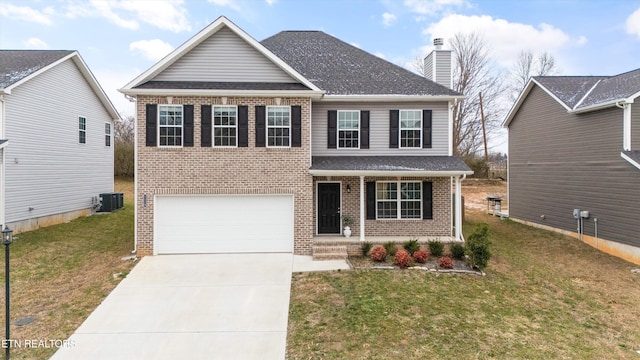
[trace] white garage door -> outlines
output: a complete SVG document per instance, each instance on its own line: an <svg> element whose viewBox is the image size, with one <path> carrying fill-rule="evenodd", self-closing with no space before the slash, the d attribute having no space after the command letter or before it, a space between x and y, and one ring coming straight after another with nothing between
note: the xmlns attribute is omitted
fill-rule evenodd
<svg viewBox="0 0 640 360"><path fill-rule="evenodd" d="M154 253L159 254L198 253L238 253L261 252L293 252L293 232L294 226L293 197L289 195L230 195L228 196L159 196L155 197L154 234Z"/></svg>

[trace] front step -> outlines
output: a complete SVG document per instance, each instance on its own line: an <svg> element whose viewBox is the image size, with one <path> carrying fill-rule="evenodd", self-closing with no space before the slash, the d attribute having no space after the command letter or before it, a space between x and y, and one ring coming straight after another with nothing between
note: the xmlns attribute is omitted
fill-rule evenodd
<svg viewBox="0 0 640 360"><path fill-rule="evenodd" d="M347 247L344 245L313 245L312 251L313 253L313 261L330 260L342 260L347 259L348 255L347 251Z"/></svg>

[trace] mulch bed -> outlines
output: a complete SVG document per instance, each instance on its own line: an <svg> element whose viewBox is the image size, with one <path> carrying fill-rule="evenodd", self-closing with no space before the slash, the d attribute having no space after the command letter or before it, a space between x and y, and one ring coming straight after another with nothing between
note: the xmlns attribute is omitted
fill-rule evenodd
<svg viewBox="0 0 640 360"><path fill-rule="evenodd" d="M484 272L471 266L466 260L461 260L453 259L453 269L444 269L438 266L438 258L431 257L423 264L415 262L413 266L408 268L407 270L419 270L432 272L449 273L461 273L479 275L484 276ZM356 256L354 257L350 256L348 260L352 268L356 269L389 270L401 270L400 267L393 265L393 257L388 256L385 262L376 262L367 257Z"/></svg>

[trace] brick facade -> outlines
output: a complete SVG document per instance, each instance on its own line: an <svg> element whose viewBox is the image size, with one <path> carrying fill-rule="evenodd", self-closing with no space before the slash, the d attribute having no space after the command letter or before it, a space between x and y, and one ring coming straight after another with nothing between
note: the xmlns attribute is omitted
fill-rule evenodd
<svg viewBox="0 0 640 360"><path fill-rule="evenodd" d="M311 255L314 230L313 213L313 179L308 170L310 166L310 112L311 100L307 98L279 98L251 97L137 96L137 164L136 173L137 195L137 254L141 256L153 254L154 195L235 194L290 194L294 196L294 254ZM194 146L177 148L145 147L145 132L146 104L185 104L194 105ZM200 147L201 119L200 107L204 105L247 105L249 110L249 147L232 148ZM256 105L300 105L302 110L302 146L289 148L255 147L255 109Z"/></svg>

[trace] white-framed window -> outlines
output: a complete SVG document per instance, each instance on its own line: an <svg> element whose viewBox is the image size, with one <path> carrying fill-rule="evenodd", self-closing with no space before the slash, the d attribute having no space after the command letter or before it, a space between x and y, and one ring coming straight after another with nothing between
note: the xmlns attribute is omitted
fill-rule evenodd
<svg viewBox="0 0 640 360"><path fill-rule="evenodd" d="M360 145L360 111L347 111L341 110L337 112L337 148L341 149L348 148L358 149Z"/></svg>
<svg viewBox="0 0 640 360"><path fill-rule="evenodd" d="M183 109L182 105L159 105L159 112L158 110L159 121L158 132L159 146L176 147L182 146L183 128Z"/></svg>
<svg viewBox="0 0 640 360"><path fill-rule="evenodd" d="M81 116L79 116L78 121L78 140L80 144L86 144L86 118Z"/></svg>
<svg viewBox="0 0 640 360"><path fill-rule="evenodd" d="M397 182L381 181L376 183L376 219L422 219L422 186L421 182L415 181L403 181Z"/></svg>
<svg viewBox="0 0 640 360"><path fill-rule="evenodd" d="M400 148L422 148L422 110L400 110L399 114L400 118L399 124Z"/></svg>
<svg viewBox="0 0 640 360"><path fill-rule="evenodd" d="M109 123L105 123L105 146L110 147L111 145L111 124Z"/></svg>
<svg viewBox="0 0 640 360"><path fill-rule="evenodd" d="M290 140L291 128L291 111L289 106L267 106L267 147L289 147L291 142Z"/></svg>
<svg viewBox="0 0 640 360"><path fill-rule="evenodd" d="M237 114L237 106L213 106L213 147L237 147L237 125L238 121Z"/></svg>

